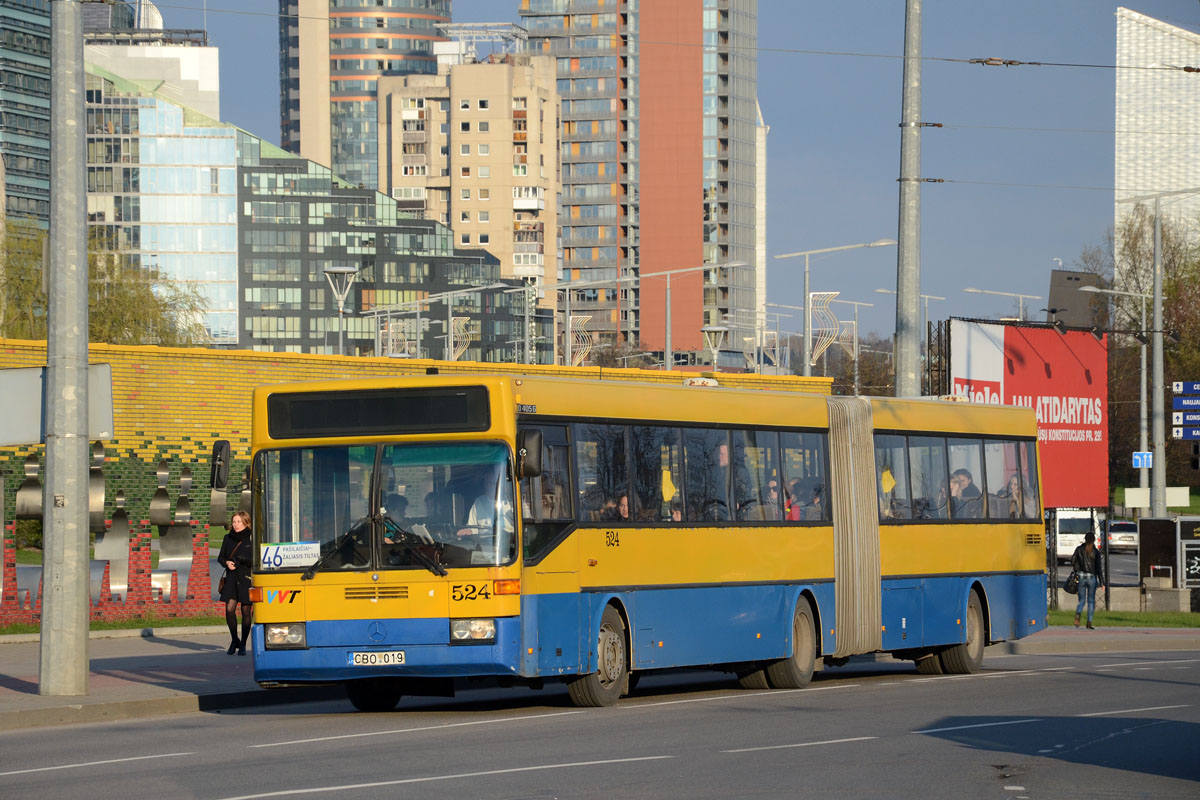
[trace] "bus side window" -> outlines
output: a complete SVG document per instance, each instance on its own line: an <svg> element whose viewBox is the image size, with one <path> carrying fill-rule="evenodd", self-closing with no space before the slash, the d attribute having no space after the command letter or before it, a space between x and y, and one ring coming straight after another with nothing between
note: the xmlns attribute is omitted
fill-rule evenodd
<svg viewBox="0 0 1200 800"><path fill-rule="evenodd" d="M628 504L629 487L627 462L626 429L624 425L581 424L575 426L575 432L580 521L618 521L619 505L623 496Z"/></svg>
<svg viewBox="0 0 1200 800"><path fill-rule="evenodd" d="M831 518L826 499L828 495L828 474L826 461L827 439L826 434L810 433L784 432L780 434L781 450L781 470L783 478L782 490L784 505L784 519L791 521L826 521Z"/></svg>
<svg viewBox="0 0 1200 800"><path fill-rule="evenodd" d="M912 507L914 519L947 519L949 507L949 486L946 463L946 451L945 440L940 437L909 437L909 464L913 496Z"/></svg>
<svg viewBox="0 0 1200 800"><path fill-rule="evenodd" d="M1037 467L1036 446L1034 441L1021 441L1020 446L1020 458L1022 478L1027 492L1025 503L1026 517L1030 519L1041 519L1041 514L1039 498L1039 477Z"/></svg>
<svg viewBox="0 0 1200 800"><path fill-rule="evenodd" d="M874 441L880 520L901 519L911 519L911 508L907 461L907 444L904 436L876 434Z"/></svg>
<svg viewBox="0 0 1200 800"><path fill-rule="evenodd" d="M553 426L540 427L543 433L542 473L538 478L521 480L523 531L523 554L527 561L539 559L555 546L573 525L574 513L570 480L570 448L567 442L565 428ZM536 523L529 504L541 502L541 521Z"/></svg>
<svg viewBox="0 0 1200 800"><path fill-rule="evenodd" d="M633 461L633 515L636 520L655 522L682 521L683 459L679 430L675 428L636 425L631 427L631 437Z"/></svg>

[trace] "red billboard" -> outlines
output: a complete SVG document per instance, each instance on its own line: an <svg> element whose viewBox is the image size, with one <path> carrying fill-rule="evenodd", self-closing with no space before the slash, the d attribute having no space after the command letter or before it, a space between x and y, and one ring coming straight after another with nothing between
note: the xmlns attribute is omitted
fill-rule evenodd
<svg viewBox="0 0 1200 800"><path fill-rule="evenodd" d="M1063 334L1050 327L1003 323L988 323L951 319L951 391L968 397L974 402L1025 406L1035 409L1037 417L1043 501L1046 508L1081 507L1105 507L1109 505L1107 418L1107 336L1098 339L1089 332L1068 330Z"/></svg>

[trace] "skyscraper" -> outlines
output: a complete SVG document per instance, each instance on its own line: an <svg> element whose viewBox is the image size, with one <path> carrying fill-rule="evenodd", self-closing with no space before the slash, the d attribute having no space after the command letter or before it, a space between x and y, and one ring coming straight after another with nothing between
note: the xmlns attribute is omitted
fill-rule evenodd
<svg viewBox="0 0 1200 800"><path fill-rule="evenodd" d="M32 219L41 226L48 226L50 209L49 177L50 173L49 140L50 112L50 19L49 0L0 0L0 144L4 165L3 176L4 212L8 217Z"/></svg>
<svg viewBox="0 0 1200 800"><path fill-rule="evenodd" d="M572 294L572 314L589 317L585 326L605 344L637 343L652 350L665 350L667 280L656 273L710 265L710 269L671 276L671 348L687 362L707 362L705 335L725 355L717 359L729 366L747 364L739 353L754 343L756 296L756 127L756 0L657 0L650 2L575 0L522 0L519 12L528 28L530 52L556 56L562 109L562 200L560 215L564 280L589 284Z"/></svg>
<svg viewBox="0 0 1200 800"><path fill-rule="evenodd" d="M377 81L380 76L438 72L432 44L446 39L438 33L437 27L450 21L451 0L279 0L280 25L281 143L285 150L323 164L330 164L335 174L353 184L378 189L377 104Z"/></svg>
<svg viewBox="0 0 1200 800"><path fill-rule="evenodd" d="M1200 126L1200 95L1194 74L1162 68L1172 66L1194 66L1200 62L1200 33L1181 28L1125 8L1117 8L1114 176L1114 211L1118 253L1121 245L1121 220L1135 210L1128 198L1200 187L1200 148L1195 135ZM1191 223L1200 215L1200 192L1162 198L1163 214ZM1140 278L1123 276L1124 263L1118 257L1116 287L1141 291L1148 287Z"/></svg>

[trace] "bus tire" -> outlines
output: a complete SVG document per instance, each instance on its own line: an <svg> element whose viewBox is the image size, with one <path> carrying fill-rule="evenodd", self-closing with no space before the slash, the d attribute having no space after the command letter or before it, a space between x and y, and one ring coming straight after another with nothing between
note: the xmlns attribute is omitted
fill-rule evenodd
<svg viewBox="0 0 1200 800"><path fill-rule="evenodd" d="M943 670L940 655L937 651L931 651L925 656L915 660L916 669L919 674L930 675L938 675L943 674Z"/></svg>
<svg viewBox="0 0 1200 800"><path fill-rule="evenodd" d="M798 601L794 614L793 625L793 653L791 657L774 662L766 668L766 674L772 688L779 689L800 689L808 685L812 679L816 656L815 629L810 602L802 596Z"/></svg>
<svg viewBox="0 0 1200 800"><path fill-rule="evenodd" d="M766 669L756 664L751 668L738 671L737 676L738 683L741 688L751 690L767 690L771 688Z"/></svg>
<svg viewBox="0 0 1200 800"><path fill-rule="evenodd" d="M981 602L977 593L972 591L969 598L966 614L966 642L955 645L943 651L940 656L943 669L947 674L970 674L980 672L986 639Z"/></svg>
<svg viewBox="0 0 1200 800"><path fill-rule="evenodd" d="M592 707L611 706L622 696L628 693L629 685L628 655L625 626L620 614L612 605L606 607L602 615L597 643L597 671L574 678L568 685L568 693L573 704L580 707Z"/></svg>
<svg viewBox="0 0 1200 800"><path fill-rule="evenodd" d="M365 678L347 681L345 687L348 699L357 710L363 712L388 712L395 708L402 696L402 688L399 680L390 678Z"/></svg>

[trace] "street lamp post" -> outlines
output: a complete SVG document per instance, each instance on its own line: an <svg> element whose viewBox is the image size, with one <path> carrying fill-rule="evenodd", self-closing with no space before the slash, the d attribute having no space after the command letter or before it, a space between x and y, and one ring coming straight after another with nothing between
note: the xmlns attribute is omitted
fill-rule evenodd
<svg viewBox="0 0 1200 800"><path fill-rule="evenodd" d="M671 280L674 275L721 268L743 268L751 266L745 262L729 262L718 264L707 264L694 267L677 269L650 273L642 273L641 277L643 281L655 278L664 277L666 281L665 292L665 326L664 349L664 369L669 370L674 366L674 358L672 334L672 323Z"/></svg>
<svg viewBox="0 0 1200 800"><path fill-rule="evenodd" d="M1142 453L1148 450L1148 404L1146 379L1147 375L1147 346L1143 335L1140 344L1140 375L1139 386L1140 408L1139 433L1139 449ZM1152 297L1147 294L1100 288L1095 286L1081 286L1078 291L1135 297L1141 299L1140 329L1143 333L1146 329L1146 300ZM1139 486L1146 490L1149 486L1149 470L1142 466L1139 470Z"/></svg>
<svg viewBox="0 0 1200 800"><path fill-rule="evenodd" d="M339 355L344 355L344 304L358 273L358 268L350 266L329 266L324 268L324 273L338 304L339 336Z"/></svg>
<svg viewBox="0 0 1200 800"><path fill-rule="evenodd" d="M804 320L802 344L803 360L803 376L811 376L811 303L809 278L810 274L810 264L809 259L811 255L823 254L861 248L870 248L896 245L897 241L893 239L881 239L868 243L862 243L817 249L776 255L774 258L780 259L804 256Z"/></svg>
<svg viewBox="0 0 1200 800"><path fill-rule="evenodd" d="M416 342L416 357L420 358L420 338L421 334L420 317L420 311L422 307L444 299L448 306L448 316L453 316L450 312L450 299L458 295L502 289L510 289L509 284L499 282L481 286L475 286L435 294L415 300L398 303L376 308L364 313L364 316L372 316L376 318L376 329L379 330L379 318L385 316L389 318L393 311L407 311L410 307L415 309L417 325ZM452 337L452 333L448 332L448 336Z"/></svg>
<svg viewBox="0 0 1200 800"><path fill-rule="evenodd" d="M1041 296L993 290L981 289L973 287L969 287L962 290L967 293L977 293L1001 296L1017 297L1019 305L1019 312L1018 316L1020 320L1025 321L1024 306L1024 299L1037 300L1042 300Z"/></svg>

